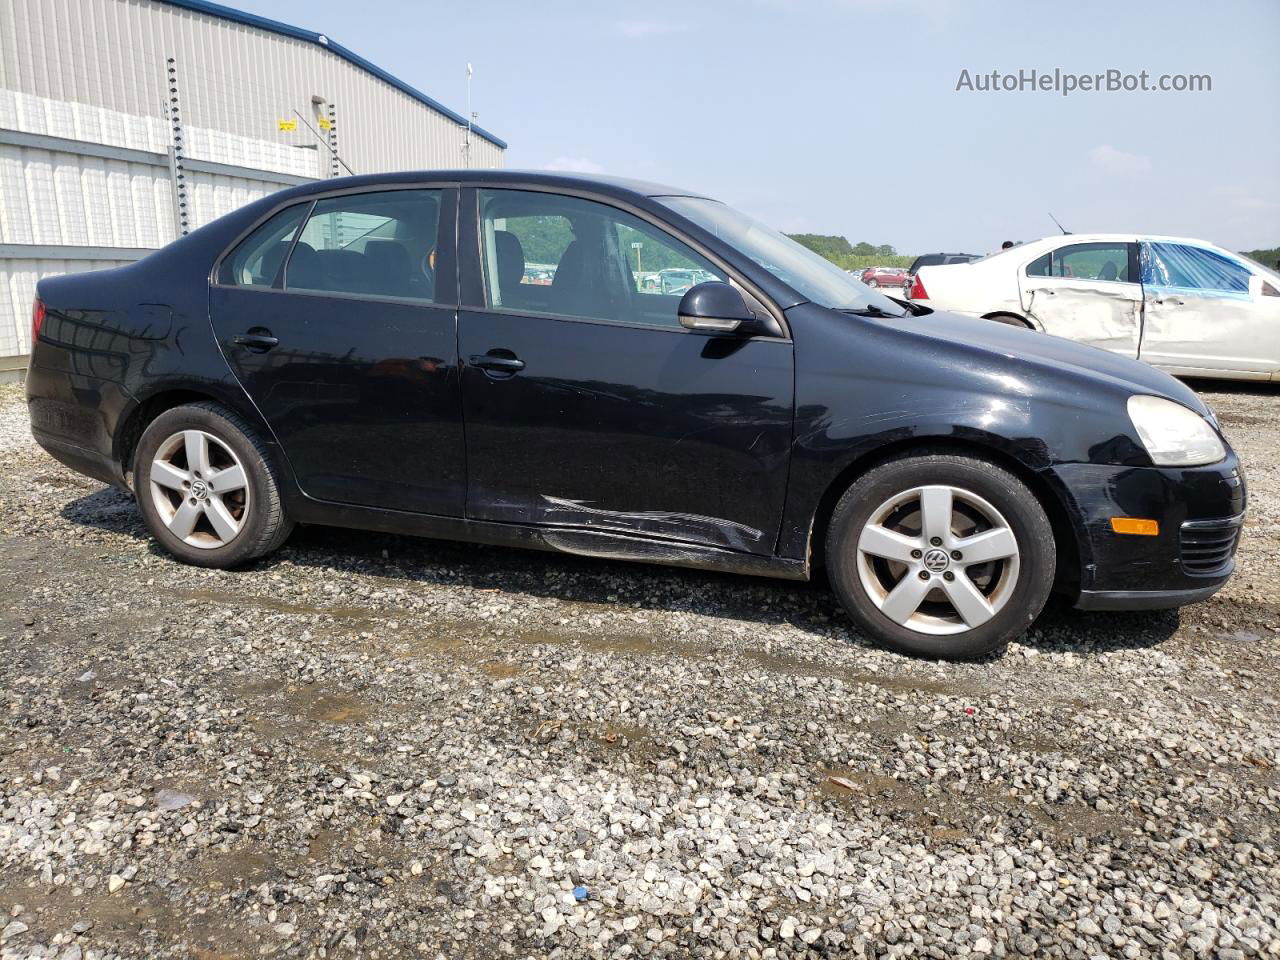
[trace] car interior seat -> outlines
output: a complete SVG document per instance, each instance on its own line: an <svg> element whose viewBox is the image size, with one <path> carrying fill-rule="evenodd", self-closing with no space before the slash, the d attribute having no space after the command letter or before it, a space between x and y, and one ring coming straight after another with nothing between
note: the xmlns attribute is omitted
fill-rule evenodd
<svg viewBox="0 0 1280 960"><path fill-rule="evenodd" d="M285 281L286 287L295 287L307 289L324 289L317 285L321 284L319 260L317 252L309 243L300 240L295 246L286 268Z"/></svg>
<svg viewBox="0 0 1280 960"><path fill-rule="evenodd" d="M421 293L421 288L416 289L411 257L405 245L397 240L385 238L371 238L365 242L364 258L367 292L387 296L412 297Z"/></svg>
<svg viewBox="0 0 1280 960"><path fill-rule="evenodd" d="M523 279L526 263L522 244L518 236L506 230L494 230L495 250L497 264L498 286L504 306L523 306L520 287Z"/></svg>

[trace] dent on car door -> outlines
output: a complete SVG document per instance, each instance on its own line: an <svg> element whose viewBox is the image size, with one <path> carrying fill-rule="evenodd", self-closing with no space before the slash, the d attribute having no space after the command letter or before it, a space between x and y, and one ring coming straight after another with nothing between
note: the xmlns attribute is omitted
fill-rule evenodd
<svg viewBox="0 0 1280 960"><path fill-rule="evenodd" d="M1137 277L1138 269L1136 244L1122 241L1070 243L1044 254L1023 268L1020 279L1024 309L1047 333L1090 344L1134 358L1138 356L1141 327L1142 289Z"/></svg>
<svg viewBox="0 0 1280 960"><path fill-rule="evenodd" d="M1214 250L1183 243L1152 241L1141 244L1145 316L1141 359L1167 369L1188 374L1203 372L1223 375L1266 376L1280 369L1280 296L1269 294L1266 280L1243 263Z"/></svg>
<svg viewBox="0 0 1280 960"><path fill-rule="evenodd" d="M773 552L781 518L792 429L792 346L785 338L712 336L683 329L676 311L684 290L693 283L728 277L721 267L645 219L601 201L546 192L497 189L464 193L462 208L471 219L461 236L464 301L459 320L468 470L467 516L471 519L539 525L548 544L574 552L597 552L599 531L643 538L617 547L643 557L648 549L678 550L681 542L760 554Z"/></svg>

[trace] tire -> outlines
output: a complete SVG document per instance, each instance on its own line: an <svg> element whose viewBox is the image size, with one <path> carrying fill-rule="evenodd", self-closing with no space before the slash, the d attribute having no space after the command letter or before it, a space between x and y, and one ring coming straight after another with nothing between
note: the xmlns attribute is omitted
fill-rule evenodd
<svg viewBox="0 0 1280 960"><path fill-rule="evenodd" d="M924 451L881 463L857 479L840 499L833 513L825 542L829 581L856 625L877 644L900 653L929 658L963 660L979 658L1000 650L1026 630L1043 608L1052 587L1056 566L1056 548L1051 526L1037 498L1019 479L995 464L974 456ZM983 542L967 539L983 533ZM949 500L938 492L950 489ZM931 534L943 541L935 546Z"/></svg>
<svg viewBox="0 0 1280 960"><path fill-rule="evenodd" d="M873 278L867 281L867 286L874 289L879 287L879 282Z"/></svg>
<svg viewBox="0 0 1280 960"><path fill-rule="evenodd" d="M243 418L216 403L206 402L175 407L157 416L141 435L134 460L134 494L148 529L157 543L177 559L196 566L225 569L237 567L274 551L286 540L294 525L287 519L280 500L278 473L264 442Z"/></svg>

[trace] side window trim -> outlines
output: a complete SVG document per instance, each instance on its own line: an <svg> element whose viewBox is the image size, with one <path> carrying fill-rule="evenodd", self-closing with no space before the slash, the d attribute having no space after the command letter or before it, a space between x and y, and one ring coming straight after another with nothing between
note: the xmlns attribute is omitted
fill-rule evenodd
<svg viewBox="0 0 1280 960"><path fill-rule="evenodd" d="M750 338L791 343L791 333L783 310L753 284L746 280L726 262L692 238L672 228L670 224L645 211L628 206L614 197L584 191L566 190L535 183L474 181L460 185L457 232L458 276L458 304L460 309L472 312L524 315L573 322L690 334L697 333L682 327L597 319L534 310L486 306L483 239L481 227L480 194L481 189L544 193L594 202L634 216L708 260L727 277L728 281L747 296L749 304L758 304L770 317L777 334Z"/></svg>
<svg viewBox="0 0 1280 960"><path fill-rule="evenodd" d="M298 241L313 212L317 201L313 199L306 205L306 209L298 224L285 256L278 267L270 289L282 292L286 290L286 278L288 265L291 260Z"/></svg>

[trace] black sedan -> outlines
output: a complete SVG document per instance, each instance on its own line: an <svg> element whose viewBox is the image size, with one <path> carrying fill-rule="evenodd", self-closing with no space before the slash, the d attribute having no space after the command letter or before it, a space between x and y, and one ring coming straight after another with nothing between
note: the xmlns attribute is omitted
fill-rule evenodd
<svg viewBox="0 0 1280 960"><path fill-rule="evenodd" d="M38 288L27 389L33 434L49 453L83 473L132 490L155 540L180 560L213 568L239 565L275 550L300 521L801 579L821 568L861 631L888 647L918 655L958 658L982 656L1022 633L1056 587L1085 609L1168 608L1207 598L1229 577L1245 499L1242 473L1210 410L1186 386L1144 364L1030 331L935 313L881 296L820 257L722 203L681 190L605 178L489 170L369 176L311 184L261 199L126 268L42 280ZM703 280L679 296L640 282L642 268L695 271ZM530 283L526 263L556 264L551 283Z"/></svg>

